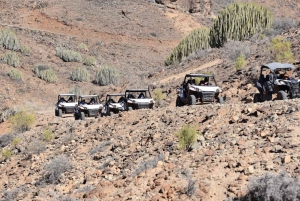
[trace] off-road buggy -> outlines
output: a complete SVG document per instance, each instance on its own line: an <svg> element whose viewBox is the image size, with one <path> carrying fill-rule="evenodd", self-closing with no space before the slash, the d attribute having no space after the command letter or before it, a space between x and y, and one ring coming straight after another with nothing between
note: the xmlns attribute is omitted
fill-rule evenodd
<svg viewBox="0 0 300 201"><path fill-rule="evenodd" d="M149 89L129 89L125 91L126 110L131 110L144 109L153 109L154 104L155 102L151 96Z"/></svg>
<svg viewBox="0 0 300 201"><path fill-rule="evenodd" d="M55 112L55 116L63 117L61 116L64 114L73 114L75 110L74 111L75 106L77 103L77 96L74 94L59 94L58 97L58 102L56 104Z"/></svg>
<svg viewBox="0 0 300 201"><path fill-rule="evenodd" d="M125 94L123 93L117 93L113 94L107 94L105 104L102 113L103 116L106 116L116 114L120 112L120 111L124 111L126 109L126 105Z"/></svg>
<svg viewBox="0 0 300 201"><path fill-rule="evenodd" d="M218 102L222 104L224 103L224 99L219 95L222 91L220 87L218 86L214 77L214 75L202 74L186 74L186 75L183 82L178 90L178 95L176 101L176 106L190 105L194 105L198 103L203 103L207 102L211 103L214 102Z"/></svg>
<svg viewBox="0 0 300 201"><path fill-rule="evenodd" d="M260 76L258 81L254 84L260 93L254 94L253 101L256 102L261 102L271 100L273 99L272 95L275 94L277 95L276 99L279 100L291 99L300 97L299 82L299 74L297 70L294 65L290 64L276 63L271 63L261 66Z"/></svg>
<svg viewBox="0 0 300 201"><path fill-rule="evenodd" d="M83 95L78 97L78 103L75 108L75 112L74 117L75 115L75 120L85 120L85 117L97 117L102 114L101 113L103 108L103 104L100 103L100 99L98 95Z"/></svg>

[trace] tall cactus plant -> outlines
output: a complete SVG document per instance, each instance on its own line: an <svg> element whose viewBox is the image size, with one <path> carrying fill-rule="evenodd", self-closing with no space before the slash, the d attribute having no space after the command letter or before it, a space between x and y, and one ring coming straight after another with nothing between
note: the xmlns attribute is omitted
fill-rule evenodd
<svg viewBox="0 0 300 201"><path fill-rule="evenodd" d="M233 3L228 6L223 10L222 10L218 16L214 21L213 25L210 31L210 43L211 47L222 47L225 42L229 39L238 40L240 41L246 39L272 25L272 15L270 11L265 7L257 4L251 3Z"/></svg>
<svg viewBox="0 0 300 201"><path fill-rule="evenodd" d="M187 56L195 51L195 50L200 49L206 49L210 47L209 38L210 40L209 33L209 29L205 28L202 28L194 30L180 42L178 46L174 48L172 52L166 60L165 63L166 65L170 65L182 60L182 58Z"/></svg>

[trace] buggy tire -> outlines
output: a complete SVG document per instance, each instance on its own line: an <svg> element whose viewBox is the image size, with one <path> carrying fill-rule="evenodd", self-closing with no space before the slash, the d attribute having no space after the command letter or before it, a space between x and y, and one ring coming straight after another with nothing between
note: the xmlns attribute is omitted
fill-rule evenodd
<svg viewBox="0 0 300 201"><path fill-rule="evenodd" d="M189 98L189 105L195 105L196 103L196 97L194 95L190 95Z"/></svg>
<svg viewBox="0 0 300 201"><path fill-rule="evenodd" d="M79 120L79 115L76 113L74 113L74 116L75 120Z"/></svg>
<svg viewBox="0 0 300 201"><path fill-rule="evenodd" d="M109 112L110 116L113 116L114 114L114 112Z"/></svg>
<svg viewBox="0 0 300 201"><path fill-rule="evenodd" d="M128 107L128 111L132 111L134 109L132 107Z"/></svg>
<svg viewBox="0 0 300 201"><path fill-rule="evenodd" d="M85 120L85 113L84 112L80 112L80 118L81 120Z"/></svg>
<svg viewBox="0 0 300 201"><path fill-rule="evenodd" d="M277 100L285 100L289 98L286 96L288 96L286 92L282 91L279 91L277 94Z"/></svg>
<svg viewBox="0 0 300 201"><path fill-rule="evenodd" d="M223 97L219 96L217 98L218 103L223 104L224 104L224 100Z"/></svg>
<svg viewBox="0 0 300 201"><path fill-rule="evenodd" d="M176 107L180 107L184 105L184 104L180 98L181 97L177 96L176 103Z"/></svg>
<svg viewBox="0 0 300 201"><path fill-rule="evenodd" d="M255 103L262 102L260 96L260 94L256 93L258 94L254 94L253 99L253 103Z"/></svg>
<svg viewBox="0 0 300 201"><path fill-rule="evenodd" d="M62 110L60 108L58 111L58 116L61 117L62 117Z"/></svg>
<svg viewBox="0 0 300 201"><path fill-rule="evenodd" d="M55 116L58 116L58 110L55 109Z"/></svg>

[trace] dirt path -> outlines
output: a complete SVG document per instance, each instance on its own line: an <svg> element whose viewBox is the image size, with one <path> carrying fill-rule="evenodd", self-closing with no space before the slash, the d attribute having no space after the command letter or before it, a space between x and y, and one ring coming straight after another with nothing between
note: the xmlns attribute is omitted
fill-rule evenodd
<svg viewBox="0 0 300 201"><path fill-rule="evenodd" d="M162 84L172 81L172 80L181 79L187 74L195 72L201 70L205 69L212 66L220 64L223 61L220 59L216 59L218 60L215 60L211 62L205 64L196 68L190 69L181 73L173 75L170 76L159 81L157 81L161 84Z"/></svg>

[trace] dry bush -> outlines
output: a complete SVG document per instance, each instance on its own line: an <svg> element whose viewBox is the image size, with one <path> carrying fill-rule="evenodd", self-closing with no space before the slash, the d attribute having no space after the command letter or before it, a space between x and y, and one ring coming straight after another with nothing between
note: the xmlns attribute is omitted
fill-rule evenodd
<svg viewBox="0 0 300 201"><path fill-rule="evenodd" d="M223 56L228 58L231 61L235 61L241 54L244 55L245 59L249 58L249 57L251 53L249 46L245 42L241 41L230 41L226 43L225 44L223 48L222 47Z"/></svg>
<svg viewBox="0 0 300 201"><path fill-rule="evenodd" d="M20 47L20 51L23 55L28 56L30 55L30 48L29 47L25 45L21 45Z"/></svg>
<svg viewBox="0 0 300 201"><path fill-rule="evenodd" d="M132 174L134 176L135 176L149 169L151 169L157 166L157 163L160 161L164 161L165 156L163 155L165 154L161 154L157 156L156 156L153 158L146 161L143 161L139 166Z"/></svg>
<svg viewBox="0 0 300 201"><path fill-rule="evenodd" d="M6 52L5 55L2 56L1 60L7 64L14 67L18 67L19 65L19 58L16 52Z"/></svg>
<svg viewBox="0 0 300 201"><path fill-rule="evenodd" d="M94 64L94 67L97 63L97 59L95 57L91 56L90 56L85 59L83 64L89 66L93 66Z"/></svg>
<svg viewBox="0 0 300 201"><path fill-rule="evenodd" d="M44 145L43 141L37 140L33 140L33 141L29 143L26 147L26 155L30 157L31 156L34 154L37 154L38 155L46 150L45 143Z"/></svg>
<svg viewBox="0 0 300 201"><path fill-rule="evenodd" d="M34 2L32 7L34 8L32 9L41 9L47 7L49 5L48 0L39 0Z"/></svg>
<svg viewBox="0 0 300 201"><path fill-rule="evenodd" d="M81 67L78 67L76 68L71 72L70 79L74 81L81 81L79 82L89 81L89 77L90 77L89 73L85 68Z"/></svg>
<svg viewBox="0 0 300 201"><path fill-rule="evenodd" d="M0 136L0 148L6 147L11 141L13 137L13 135L9 134L4 134Z"/></svg>
<svg viewBox="0 0 300 201"><path fill-rule="evenodd" d="M22 80L23 75L22 74L19 70L15 69L12 69L7 73L9 77L13 80Z"/></svg>
<svg viewBox="0 0 300 201"><path fill-rule="evenodd" d="M46 69L48 70L44 70L40 72L40 78L45 81L49 83L56 83L57 79L57 77L55 71L52 69Z"/></svg>
<svg viewBox="0 0 300 201"><path fill-rule="evenodd" d="M72 50L65 49L58 47L60 48L56 48L56 56L57 56L63 60L63 61L68 62L80 62L82 61L82 57L80 53Z"/></svg>
<svg viewBox="0 0 300 201"><path fill-rule="evenodd" d="M26 110L20 110L22 111L18 111L15 115L10 117L9 120L10 125L13 131L18 132L24 132L29 130L32 125L33 127L33 125L35 121L35 115L32 113Z"/></svg>
<svg viewBox="0 0 300 201"><path fill-rule="evenodd" d="M106 141L101 143L96 147L95 147L90 150L90 154L94 154L100 152L102 152L106 146L108 146L112 144L110 141Z"/></svg>
<svg viewBox="0 0 300 201"><path fill-rule="evenodd" d="M1 30L0 31L0 44L6 49L12 50L15 51L19 50L19 46L20 46L17 38L15 33L12 31L8 29L3 29Z"/></svg>
<svg viewBox="0 0 300 201"><path fill-rule="evenodd" d="M47 65L43 64L39 64L35 65L33 70L35 74L39 77L40 77L40 72L44 70L50 69L51 68Z"/></svg>
<svg viewBox="0 0 300 201"><path fill-rule="evenodd" d="M184 193L190 197L191 196L195 193L196 187L195 189L196 180L189 179L188 184L184 189Z"/></svg>
<svg viewBox="0 0 300 201"><path fill-rule="evenodd" d="M102 86L108 85L111 84L117 84L119 79L119 74L117 70L117 69L106 66L102 66L104 67L99 68L96 73L95 80L95 84Z"/></svg>
<svg viewBox="0 0 300 201"><path fill-rule="evenodd" d="M11 116L15 115L17 111L17 109L15 108L10 108L6 107L8 108L2 108L0 112L0 123L1 123L5 121Z"/></svg>
<svg viewBox="0 0 300 201"><path fill-rule="evenodd" d="M70 89L69 92L69 93L74 94L77 96L79 96L83 94L83 93L80 87L76 85L76 86Z"/></svg>
<svg viewBox="0 0 300 201"><path fill-rule="evenodd" d="M67 157L64 155L54 159L50 162L44 166L46 183L47 182L50 183L55 184L59 183L60 177L61 179L61 174L67 171L72 168L72 166Z"/></svg>
<svg viewBox="0 0 300 201"><path fill-rule="evenodd" d="M184 125L182 129L179 130L176 134L179 140L179 146L182 150L191 151L193 143L196 141L198 134L197 128L196 125L192 125L186 124L188 125Z"/></svg>

